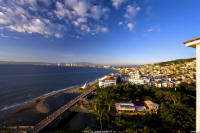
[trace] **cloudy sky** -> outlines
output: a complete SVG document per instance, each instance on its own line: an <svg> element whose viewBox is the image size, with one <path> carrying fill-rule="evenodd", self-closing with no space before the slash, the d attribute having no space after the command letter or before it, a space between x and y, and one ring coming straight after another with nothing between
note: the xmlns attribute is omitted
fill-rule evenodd
<svg viewBox="0 0 200 133"><path fill-rule="evenodd" d="M185 47L182 43L183 42L200 36L200 1L198 0L112 0L0 0L0 60L17 61L34 61L57 62L91 62L101 64L136 64L156 62L184 58L195 57L195 49Z"/></svg>

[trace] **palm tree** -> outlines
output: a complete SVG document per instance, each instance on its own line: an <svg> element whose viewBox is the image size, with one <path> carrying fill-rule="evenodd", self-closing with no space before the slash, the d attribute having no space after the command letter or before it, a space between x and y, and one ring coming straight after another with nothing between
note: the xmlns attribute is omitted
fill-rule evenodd
<svg viewBox="0 0 200 133"><path fill-rule="evenodd" d="M129 133L137 133L137 127L136 123L133 123L130 127L126 129L126 132Z"/></svg>
<svg viewBox="0 0 200 133"><path fill-rule="evenodd" d="M102 120L103 122L103 116L105 112L105 106L103 105L104 101L104 96L103 98L102 92L103 92L101 88L97 88L95 92L95 97L96 103L94 107L94 111L96 112L94 112L96 116L96 119L99 120L100 126L102 131L103 125Z"/></svg>

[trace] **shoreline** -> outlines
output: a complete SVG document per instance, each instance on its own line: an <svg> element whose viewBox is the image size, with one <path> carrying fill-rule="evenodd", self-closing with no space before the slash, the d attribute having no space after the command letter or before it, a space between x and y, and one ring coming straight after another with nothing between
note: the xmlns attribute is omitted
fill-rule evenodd
<svg viewBox="0 0 200 133"><path fill-rule="evenodd" d="M50 92L42 95L38 97L34 98L30 100L24 101L26 102L18 103L13 105L7 106L1 109L0 111L4 111L20 107L20 106L24 106L28 104L35 103L33 102L38 102L44 99L48 99L47 98L55 96L64 92L68 90L69 90L69 91L77 88L81 86L79 85L75 86L73 86L62 89L55 91Z"/></svg>
<svg viewBox="0 0 200 133"><path fill-rule="evenodd" d="M34 109L38 112L43 113L48 113L49 111L48 105L45 102L46 100L55 96L57 96L63 94L74 94L74 93L78 94L82 93L80 92L80 88L83 86L81 85L77 85L73 86L62 89L55 91L50 92L42 95L38 97L32 99L24 102L23 103L19 103L14 105L8 106L1 109L0 112L2 111L6 111L11 110L11 111L13 114L22 112L22 111L30 109ZM94 80L88 83L88 85L96 84L95 83L99 80L97 79L95 80Z"/></svg>

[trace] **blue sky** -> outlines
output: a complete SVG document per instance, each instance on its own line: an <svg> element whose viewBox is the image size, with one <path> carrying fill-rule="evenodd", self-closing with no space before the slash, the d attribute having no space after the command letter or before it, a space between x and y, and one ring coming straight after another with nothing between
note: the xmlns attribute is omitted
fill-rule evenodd
<svg viewBox="0 0 200 133"><path fill-rule="evenodd" d="M195 49L186 47L181 42L200 37L200 1L198 0L112 0L8 0L0 0L0 60L5 61L34 61L57 62L90 62L100 64L140 64L164 61L176 59L195 57Z"/></svg>

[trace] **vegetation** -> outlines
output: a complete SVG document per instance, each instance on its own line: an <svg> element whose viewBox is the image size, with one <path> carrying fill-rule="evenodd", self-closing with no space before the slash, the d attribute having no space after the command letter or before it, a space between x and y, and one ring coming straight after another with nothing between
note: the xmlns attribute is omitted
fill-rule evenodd
<svg viewBox="0 0 200 133"><path fill-rule="evenodd" d="M75 130L69 129L65 130L61 130L53 132L54 133L73 133L71 132L76 133L80 133L82 131L79 129L76 130L74 129Z"/></svg>
<svg viewBox="0 0 200 133"><path fill-rule="evenodd" d="M170 61L157 63L156 65L164 66L176 64L183 64L187 62L190 62L196 59L197 58L191 58L187 59L181 59Z"/></svg>
<svg viewBox="0 0 200 133"><path fill-rule="evenodd" d="M167 132L186 131L190 131L195 130L195 100L195 94L196 90L195 84L191 84L181 83L178 87L174 88L152 88L143 86L139 86L127 84L121 84L116 86L103 88L97 88L94 95L96 101L96 105L94 107L96 119L99 124L94 130L115 130L129 132ZM157 114L148 113L144 116L119 116L115 115L115 111L114 104L116 102L125 102L139 100L144 100L146 99L150 99L159 104L160 106L159 110Z"/></svg>

